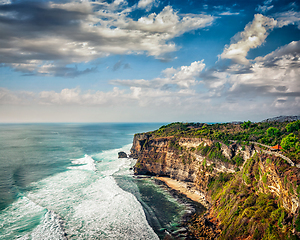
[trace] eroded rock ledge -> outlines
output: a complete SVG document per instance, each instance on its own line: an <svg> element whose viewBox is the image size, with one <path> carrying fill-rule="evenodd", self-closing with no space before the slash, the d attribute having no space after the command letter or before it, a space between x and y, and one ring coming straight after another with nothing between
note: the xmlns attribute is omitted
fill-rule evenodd
<svg viewBox="0 0 300 240"><path fill-rule="evenodd" d="M300 176L300 172L298 168L290 166L283 159L279 160L274 156L270 156L263 152L257 145L251 144L250 146L233 143L228 146L222 143L203 138L169 137L153 137L149 134L136 134L134 138L130 156L138 160L134 168L135 174L160 176L161 177L168 177L182 182L193 192L197 191L202 198L202 202L209 210L213 214L217 213L213 211L219 208L221 199L213 198L213 193L209 184L220 178L220 173L236 175L236 184L239 182L257 196L261 193L266 194L271 194L289 214L284 216L294 228L293 231L296 235L300 235L296 226L298 220L299 205L298 188ZM197 220L200 226L204 226L202 230L197 230L209 232L208 225L204 224L207 219L205 217ZM208 155L204 152L210 147L209 149L218 148L218 151ZM221 230L217 225L209 228ZM256 234L255 229L251 229L250 233Z"/></svg>
<svg viewBox="0 0 300 240"><path fill-rule="evenodd" d="M208 139L198 138L183 138L177 139L173 137L152 138L149 134L136 134L134 138L130 156L138 159L134 169L135 174L146 175L155 175L169 177L176 180L183 181L192 185L205 197L206 201L210 202L210 197L207 191L208 180L220 172L232 173L236 171L236 166L227 162L221 161L217 158L211 160L200 154L197 149L200 145L205 146L211 146L214 142ZM229 146L221 143L221 149L224 155L229 159L233 158L238 152L244 156L242 157L246 160L252 156L257 150L254 146L250 147L246 146L245 149L235 143ZM210 171L206 171L206 167L209 167Z"/></svg>

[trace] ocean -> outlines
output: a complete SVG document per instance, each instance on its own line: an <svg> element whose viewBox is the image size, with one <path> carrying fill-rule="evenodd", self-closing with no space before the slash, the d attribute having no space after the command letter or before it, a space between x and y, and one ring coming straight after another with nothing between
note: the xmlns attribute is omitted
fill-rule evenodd
<svg viewBox="0 0 300 240"><path fill-rule="evenodd" d="M149 124L141 123L135 124L131 123L73 124L0 124L0 239L6 240L17 239L50 239L150 239L157 239L162 238L163 229L174 229L187 207L173 198L163 186L155 184L151 178L135 178L131 169L136 161L132 159L118 159L118 151L129 153L135 133L158 129L162 124L154 123Z"/></svg>

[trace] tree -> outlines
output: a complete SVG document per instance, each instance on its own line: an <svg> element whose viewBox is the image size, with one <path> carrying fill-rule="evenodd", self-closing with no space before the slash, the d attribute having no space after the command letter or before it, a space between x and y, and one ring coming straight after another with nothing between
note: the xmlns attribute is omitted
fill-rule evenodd
<svg viewBox="0 0 300 240"><path fill-rule="evenodd" d="M282 139L281 144L281 145L284 150L288 150L288 151L294 148L294 149L299 148L299 140L296 136L295 134L291 133L290 134Z"/></svg>
<svg viewBox="0 0 300 240"><path fill-rule="evenodd" d="M292 132L297 131L300 129L300 120L298 120L293 122L292 122L286 125L286 129L288 132Z"/></svg>
<svg viewBox="0 0 300 240"><path fill-rule="evenodd" d="M280 132L277 128L273 127L269 127L266 132L267 132L267 136L271 137L275 137L280 135Z"/></svg>
<svg viewBox="0 0 300 240"><path fill-rule="evenodd" d="M243 123L242 122L241 127L245 129L250 127L251 125L251 121L248 121Z"/></svg>

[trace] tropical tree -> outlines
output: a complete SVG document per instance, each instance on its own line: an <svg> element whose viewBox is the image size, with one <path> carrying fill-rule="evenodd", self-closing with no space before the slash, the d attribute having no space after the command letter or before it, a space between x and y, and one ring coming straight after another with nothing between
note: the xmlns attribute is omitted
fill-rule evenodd
<svg viewBox="0 0 300 240"><path fill-rule="evenodd" d="M294 149L300 150L296 148L300 148L299 141L299 140L295 134L291 133L285 137L281 140L281 145L283 149L289 151L289 150Z"/></svg>
<svg viewBox="0 0 300 240"><path fill-rule="evenodd" d="M276 129L278 128L273 127L269 127L266 132L268 133L266 134L270 137L276 137L280 135L280 130Z"/></svg>
<svg viewBox="0 0 300 240"><path fill-rule="evenodd" d="M292 132L297 131L300 129L300 120L298 120L293 122L292 122L286 125L286 129L288 132Z"/></svg>

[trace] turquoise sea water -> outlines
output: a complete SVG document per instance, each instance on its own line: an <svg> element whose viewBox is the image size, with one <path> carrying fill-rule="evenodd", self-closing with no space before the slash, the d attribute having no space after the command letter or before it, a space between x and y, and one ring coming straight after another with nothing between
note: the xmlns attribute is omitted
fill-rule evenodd
<svg viewBox="0 0 300 240"><path fill-rule="evenodd" d="M144 239L158 239L157 230L161 228L171 227L180 217L184 207L177 202L162 188L154 184L150 179L140 180L133 178L131 168L135 161L131 159L117 159L117 153L122 150L129 153L134 133L157 129L162 124L0 124L0 239Z"/></svg>

